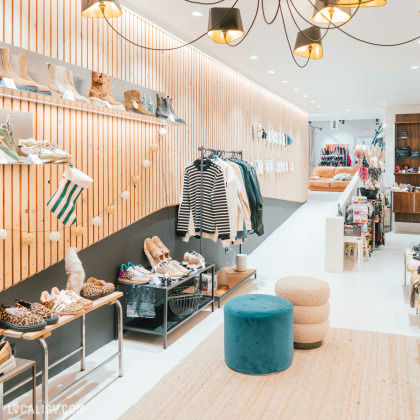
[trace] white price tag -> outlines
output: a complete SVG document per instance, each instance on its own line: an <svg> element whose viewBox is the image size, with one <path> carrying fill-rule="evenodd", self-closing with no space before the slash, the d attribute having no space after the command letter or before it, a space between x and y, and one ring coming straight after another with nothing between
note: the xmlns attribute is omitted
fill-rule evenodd
<svg viewBox="0 0 420 420"><path fill-rule="evenodd" d="M102 103L102 106L108 108L112 109L111 104L110 106L109 102L104 100Z"/></svg>
<svg viewBox="0 0 420 420"><path fill-rule="evenodd" d="M14 89L16 90L17 88L13 79L9 78L3 77L0 83L0 87L11 88L9 89Z"/></svg>
<svg viewBox="0 0 420 420"><path fill-rule="evenodd" d="M43 163L40 159L36 154L29 154L25 160L24 163L27 164L40 164L42 165Z"/></svg>
<svg viewBox="0 0 420 420"><path fill-rule="evenodd" d="M75 101L75 100L73 92L69 91L65 91L62 96L62 99L66 99L68 100Z"/></svg>

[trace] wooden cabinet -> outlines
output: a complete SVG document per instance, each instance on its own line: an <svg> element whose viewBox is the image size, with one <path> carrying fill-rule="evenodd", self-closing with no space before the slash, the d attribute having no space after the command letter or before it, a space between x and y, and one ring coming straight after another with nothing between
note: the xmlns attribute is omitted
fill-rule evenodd
<svg viewBox="0 0 420 420"><path fill-rule="evenodd" d="M414 208L415 203L414 194L416 193L405 192L401 192L393 191L393 212L398 213L414 213ZM419 204L420 205L420 201Z"/></svg>

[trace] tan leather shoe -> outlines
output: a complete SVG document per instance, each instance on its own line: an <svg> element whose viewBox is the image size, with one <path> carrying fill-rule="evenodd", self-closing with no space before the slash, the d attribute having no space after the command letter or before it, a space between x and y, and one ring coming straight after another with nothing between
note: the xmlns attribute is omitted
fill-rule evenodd
<svg viewBox="0 0 420 420"><path fill-rule="evenodd" d="M152 239L153 243L162 251L164 255L164 259L167 260L171 259L169 250L163 243L158 236L153 236Z"/></svg>
<svg viewBox="0 0 420 420"><path fill-rule="evenodd" d="M89 99L92 104L102 106L103 101L107 101L111 107L111 108L119 110L126 110L123 104L115 100L110 92L110 84L109 77L103 73L92 71L92 84L91 89L89 93Z"/></svg>
<svg viewBox="0 0 420 420"><path fill-rule="evenodd" d="M132 109L136 112L138 112L144 115L154 116L154 114L148 111L143 105L141 101L141 93L134 89L124 92L124 105L126 109Z"/></svg>
<svg viewBox="0 0 420 420"><path fill-rule="evenodd" d="M152 267L154 267L160 262L164 260L164 255L163 253L155 244L150 238L147 238L144 243L144 251Z"/></svg>

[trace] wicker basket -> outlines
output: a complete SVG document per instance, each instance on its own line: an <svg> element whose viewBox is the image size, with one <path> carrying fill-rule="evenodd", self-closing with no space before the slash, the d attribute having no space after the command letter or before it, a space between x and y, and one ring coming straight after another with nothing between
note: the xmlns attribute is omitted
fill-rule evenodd
<svg viewBox="0 0 420 420"><path fill-rule="evenodd" d="M197 311L201 302L203 295L201 291L197 289L193 286L179 286L169 291L168 299L170 308L173 313L178 316L183 315L188 315Z"/></svg>

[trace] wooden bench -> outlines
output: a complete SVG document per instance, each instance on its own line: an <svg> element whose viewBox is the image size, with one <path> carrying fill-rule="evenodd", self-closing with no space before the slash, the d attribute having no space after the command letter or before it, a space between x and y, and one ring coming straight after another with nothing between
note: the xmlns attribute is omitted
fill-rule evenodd
<svg viewBox="0 0 420 420"><path fill-rule="evenodd" d="M40 344L42 353L42 370L37 374L42 376L42 407L43 419L48 419L48 411L46 408L50 402L58 397L69 388L78 383L94 371L117 357L119 358L119 377L123 377L122 352L122 336L123 332L122 325L122 317L123 319L122 307L118 299L123 296L123 292L115 292L111 294L92 301L93 305L77 315L64 315L59 317L59 321L55 324L46 326L44 329L34 332L20 332L9 329L0 329L1 341L4 341L6 337L17 339L30 340L35 340ZM115 304L118 311L118 350L116 353L81 377L53 397L49 399L48 376L49 369L57 365L77 353L81 352L81 371L85 371L85 359L86 337L85 318L86 314L106 305L112 305ZM77 319L81 319L81 346L49 366L48 355L48 347L45 339L51 336L52 332L58 328L71 322Z"/></svg>

